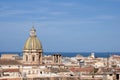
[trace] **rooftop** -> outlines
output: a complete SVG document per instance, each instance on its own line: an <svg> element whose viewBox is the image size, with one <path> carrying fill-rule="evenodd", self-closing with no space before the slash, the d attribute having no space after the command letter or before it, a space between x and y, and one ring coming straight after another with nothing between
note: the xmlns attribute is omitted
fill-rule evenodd
<svg viewBox="0 0 120 80"><path fill-rule="evenodd" d="M5 59L0 59L0 65L21 65L21 63L15 60Z"/></svg>

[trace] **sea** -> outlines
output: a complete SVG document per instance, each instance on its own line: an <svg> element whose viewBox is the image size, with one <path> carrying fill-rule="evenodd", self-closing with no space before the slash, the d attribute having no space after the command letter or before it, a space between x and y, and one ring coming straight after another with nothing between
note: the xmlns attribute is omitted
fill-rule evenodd
<svg viewBox="0 0 120 80"><path fill-rule="evenodd" d="M112 55L119 55L120 57L120 52L43 52L43 55L47 55L60 54L64 57L75 57L76 55L80 55L86 57L90 56L91 53L94 53L95 57L101 57L106 58L111 56ZM21 56L24 54L21 52L0 52L0 56L3 54L19 54L17 55Z"/></svg>

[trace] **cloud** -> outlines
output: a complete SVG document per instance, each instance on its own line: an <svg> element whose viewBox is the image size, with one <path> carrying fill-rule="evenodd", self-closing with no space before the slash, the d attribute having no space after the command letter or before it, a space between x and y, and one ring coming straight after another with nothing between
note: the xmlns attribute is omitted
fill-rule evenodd
<svg viewBox="0 0 120 80"><path fill-rule="evenodd" d="M32 9L28 9L24 8L26 9L18 8L11 8L13 7L9 8L5 8L3 7L0 11L0 16L9 16L14 15L15 16L16 15L23 14L27 16L26 14L30 14L39 13L37 14L41 13L45 13L48 9L45 7L41 7L41 10L40 8Z"/></svg>
<svg viewBox="0 0 120 80"><path fill-rule="evenodd" d="M41 24L43 24L41 25L48 27L46 26L53 27L74 27L72 26L77 27L79 26L80 27L82 25L94 24L101 23L99 21L91 20L83 20L85 21L81 20L70 20L66 19L64 20L51 20L47 21L35 22Z"/></svg>
<svg viewBox="0 0 120 80"><path fill-rule="evenodd" d="M62 2L57 4L57 5L63 6L72 7L78 5L78 4L74 2L75 3L71 2L63 2L65 3Z"/></svg>
<svg viewBox="0 0 120 80"><path fill-rule="evenodd" d="M26 12L22 10L23 11L19 10L6 10L0 13L0 15L1 17L5 17L13 15L15 16L17 14L22 14L26 13Z"/></svg>
<svg viewBox="0 0 120 80"><path fill-rule="evenodd" d="M104 20L109 19L110 20L111 19L115 19L116 17L117 16L107 15L100 15L96 16L96 19L100 19Z"/></svg>
<svg viewBox="0 0 120 80"><path fill-rule="evenodd" d="M7 21L12 21L7 18L10 17L14 20L13 21L15 20L19 22L21 18L21 21L25 21L38 22L46 22L51 24L55 23L53 24L93 24L98 23L103 20L107 20L114 19L117 17L110 15L96 15L95 11L100 10L96 8L94 8L94 6L89 5L73 2L55 2L45 1L47 2L43 2L50 5L43 6L45 5L39 5L40 1L36 6L34 1L33 5L27 5L27 7L24 5L21 9L21 5L20 5L15 8L15 7L10 5L10 4L6 6L5 5L1 5L0 12L0 17L3 17L0 19L2 22L2 18L6 17L7 19ZM90 14L87 13L90 12ZM20 18L19 19L19 20L16 19ZM26 8L23 8L24 7ZM67 9L64 9L65 8Z"/></svg>
<svg viewBox="0 0 120 80"><path fill-rule="evenodd" d="M116 2L120 2L120 0L103 0L105 1L109 1Z"/></svg>
<svg viewBox="0 0 120 80"><path fill-rule="evenodd" d="M68 12L58 11L52 11L54 12L49 12L49 14L54 15L63 15L68 14Z"/></svg>
<svg viewBox="0 0 120 80"><path fill-rule="evenodd" d="M53 8L53 10L51 9L46 8L48 7L41 7L37 8L30 10L32 9L24 9L12 8L8 8L6 7L5 9L4 5L1 9L0 7L0 17L8 17L15 16L19 17L19 15L27 15L25 17L32 15L34 16L38 16L38 15L45 16L40 18L45 19L46 19L45 15L46 16L50 15L48 16L53 15L55 15L53 16L58 15L65 15L69 13L65 11L55 11L57 10ZM35 15L35 14L36 14L36 15Z"/></svg>
<svg viewBox="0 0 120 80"><path fill-rule="evenodd" d="M99 22L103 20L112 20L117 18L117 16L113 15L93 15L93 16L85 18L83 18L83 20L88 21L98 21Z"/></svg>

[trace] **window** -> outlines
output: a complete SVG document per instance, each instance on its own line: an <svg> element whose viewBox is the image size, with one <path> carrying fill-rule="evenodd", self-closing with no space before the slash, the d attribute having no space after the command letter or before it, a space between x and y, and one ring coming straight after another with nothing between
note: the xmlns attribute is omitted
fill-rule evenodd
<svg viewBox="0 0 120 80"><path fill-rule="evenodd" d="M26 54L26 61L28 61L28 56Z"/></svg>
<svg viewBox="0 0 120 80"><path fill-rule="evenodd" d="M40 54L39 57L39 61L41 57L41 56Z"/></svg>
<svg viewBox="0 0 120 80"><path fill-rule="evenodd" d="M40 71L40 74L42 74L42 71Z"/></svg>
<svg viewBox="0 0 120 80"><path fill-rule="evenodd" d="M30 71L28 71L28 74L30 74Z"/></svg>
<svg viewBox="0 0 120 80"><path fill-rule="evenodd" d="M32 59L32 61L35 61L35 56L33 54Z"/></svg>

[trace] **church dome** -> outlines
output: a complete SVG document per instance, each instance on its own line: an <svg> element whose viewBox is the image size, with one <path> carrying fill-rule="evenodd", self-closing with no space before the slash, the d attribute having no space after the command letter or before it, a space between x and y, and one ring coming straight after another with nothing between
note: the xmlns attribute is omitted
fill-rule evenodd
<svg viewBox="0 0 120 80"><path fill-rule="evenodd" d="M36 29L35 31L34 26L30 31L30 36L27 40L24 46L24 50L30 50L30 49L34 50L38 49L42 49L42 46L40 40L37 38L36 33Z"/></svg>

